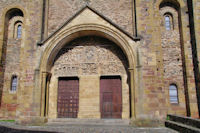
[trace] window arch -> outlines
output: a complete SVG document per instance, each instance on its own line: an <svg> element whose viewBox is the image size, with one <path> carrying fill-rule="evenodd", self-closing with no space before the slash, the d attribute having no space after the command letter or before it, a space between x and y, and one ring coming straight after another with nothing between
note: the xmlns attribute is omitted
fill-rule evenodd
<svg viewBox="0 0 200 133"><path fill-rule="evenodd" d="M178 102L178 92L177 85L175 84L171 84L169 87L169 93L170 103L174 104L178 104L179 100Z"/></svg>
<svg viewBox="0 0 200 133"><path fill-rule="evenodd" d="M18 20L17 20L14 25L14 29L13 36L15 39L21 39L22 37L23 24L22 21Z"/></svg>
<svg viewBox="0 0 200 133"><path fill-rule="evenodd" d="M10 91L12 92L16 92L17 88L18 81L18 77L15 75L13 75L11 79L11 86Z"/></svg>

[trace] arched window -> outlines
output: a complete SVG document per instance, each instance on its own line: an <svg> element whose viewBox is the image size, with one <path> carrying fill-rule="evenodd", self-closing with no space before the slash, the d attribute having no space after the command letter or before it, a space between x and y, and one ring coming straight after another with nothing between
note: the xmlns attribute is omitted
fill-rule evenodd
<svg viewBox="0 0 200 133"><path fill-rule="evenodd" d="M169 87L169 93L170 103L174 103L177 104L178 102L178 90L176 85L175 84L171 84Z"/></svg>
<svg viewBox="0 0 200 133"><path fill-rule="evenodd" d="M16 75L14 75L13 77L12 75L11 84L11 92L15 92L17 89L17 84L18 80Z"/></svg>
<svg viewBox="0 0 200 133"><path fill-rule="evenodd" d="M21 38L22 34L22 25L18 25L17 28L17 38Z"/></svg>
<svg viewBox="0 0 200 133"><path fill-rule="evenodd" d="M14 39L21 39L22 38L23 26L23 21L22 23L23 18L21 17L17 17L12 20L15 21L13 27L13 35ZM10 30L12 30L11 28Z"/></svg>
<svg viewBox="0 0 200 133"><path fill-rule="evenodd" d="M171 23L170 16L169 15L165 15L165 26L166 30L171 30Z"/></svg>

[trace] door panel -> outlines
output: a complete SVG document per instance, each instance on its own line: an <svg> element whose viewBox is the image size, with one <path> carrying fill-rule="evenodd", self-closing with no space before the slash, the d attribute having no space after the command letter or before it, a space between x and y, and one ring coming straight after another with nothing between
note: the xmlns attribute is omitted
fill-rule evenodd
<svg viewBox="0 0 200 133"><path fill-rule="evenodd" d="M58 101L57 105L58 113L58 118L77 118L79 103L79 82L78 78L59 78L58 89Z"/></svg>
<svg viewBox="0 0 200 133"><path fill-rule="evenodd" d="M100 83L100 95L101 99L100 102L101 114L101 118L121 118L122 108L122 91L121 78L117 76L112 76L114 77L102 77Z"/></svg>

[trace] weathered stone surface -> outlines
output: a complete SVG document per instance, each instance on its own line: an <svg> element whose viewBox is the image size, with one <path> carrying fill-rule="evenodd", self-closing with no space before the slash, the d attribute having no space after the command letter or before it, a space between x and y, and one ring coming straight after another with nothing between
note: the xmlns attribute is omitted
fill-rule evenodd
<svg viewBox="0 0 200 133"><path fill-rule="evenodd" d="M183 116L185 113L184 109L185 107L185 99L184 94L185 96L184 86L183 63L185 63L182 59L183 51L181 51L182 46L182 41L180 37L180 31L179 26L178 13L174 8L165 6L167 7L163 7L160 11L161 15L163 15L169 12L172 14L173 18L173 22L170 23L174 25L173 26L171 30L166 30L165 26L165 22L163 18L162 24L163 22L163 31L161 36L163 55L163 66L165 85L164 89L169 89L169 87L172 83L173 84L177 85L178 91L178 101L180 106L178 107L172 104L169 101L169 104L171 104L171 109L168 111L171 113L177 112L182 113Z"/></svg>
<svg viewBox="0 0 200 133"><path fill-rule="evenodd" d="M52 74L58 77L61 76L70 76L89 75L119 75L126 74L126 70L128 66L127 61L126 63L126 58L122 51L111 42L110 41L95 37L84 37L76 40L71 43L66 45L58 54L55 61L54 65L52 69Z"/></svg>
<svg viewBox="0 0 200 133"><path fill-rule="evenodd" d="M81 104L79 118L100 118L99 105L99 82L100 76L107 75L120 75L122 80L122 101L123 103L122 118L129 118L130 116L137 119L165 119L167 113L186 115L186 100L190 103L189 105L192 117L197 117L198 113L192 57L192 52L189 34L187 7L186 1L180 0L169 0L169 2L174 1L175 6L166 5L162 7L160 4L163 0L136 0L136 5L135 7L131 0L56 0L46 0L45 16L46 15L44 36L50 38L41 40L42 22L43 0L0 0L0 56L1 60L0 67L0 118L7 119L23 119L31 121L31 117L42 116L53 118L57 118L57 99L58 77L79 77L82 89L80 95L82 99ZM178 92L179 104L170 104L169 99L169 85L174 82L178 87ZM99 14L87 7L59 30L57 29L68 20L87 3L91 7L116 24L116 25L111 24L108 20L103 19ZM194 0L194 5L195 23L198 43L199 37L199 2ZM22 39L15 39L14 23L19 19L23 24ZM173 30L169 31L165 30L164 14L169 12L173 17ZM135 16L134 7L136 8L137 30L138 36L141 36L141 40L135 42L128 34L134 35ZM16 93L10 92L12 75L18 75L18 84ZM24 15L9 14L15 16L11 19L7 14L10 9L18 9L22 11ZM188 87L189 99L186 99L185 92ZM180 11L173 9L180 6ZM199 45L197 45L199 55L200 50ZM90 84L87 78L94 82ZM85 104L89 101L94 101L90 104ZM57 30L58 31L50 36L49 35ZM91 37L80 38L87 35ZM41 46L36 44L41 41ZM88 88L94 88L91 92ZM48 102L45 103L45 97ZM25 119L30 116L30 119Z"/></svg>
<svg viewBox="0 0 200 133"><path fill-rule="evenodd" d="M102 0L91 0L89 3L89 5L105 16L110 19L124 29L132 34L133 34L133 32L132 28L134 24L132 22L132 1L130 0L119 0L121 1L112 0L106 1L106 2ZM49 0L49 15L48 13L49 19L49 34L56 30L59 26L60 26L73 15L81 8L86 5L86 2L83 0L74 0L72 1L60 0L55 3L54 0Z"/></svg>
<svg viewBox="0 0 200 133"><path fill-rule="evenodd" d="M88 132L86 133L100 132L104 133L105 132L114 133L118 132L135 133L142 133L146 132L151 133L176 133L176 131L165 128L135 128L127 126L115 126L101 125L95 126L97 125L62 125L52 124L44 126L21 126L13 124L5 123L0 123L0 131L10 133L14 132L17 133L34 133L38 132L45 133L51 133L51 132L55 133L59 132L68 133L75 133Z"/></svg>

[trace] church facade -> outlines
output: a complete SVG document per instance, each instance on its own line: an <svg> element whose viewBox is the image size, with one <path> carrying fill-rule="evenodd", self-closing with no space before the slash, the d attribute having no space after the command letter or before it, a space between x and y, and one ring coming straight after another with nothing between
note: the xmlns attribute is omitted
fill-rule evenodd
<svg viewBox="0 0 200 133"><path fill-rule="evenodd" d="M198 119L200 102L199 79L199 73L198 60L200 59L199 30L200 22L198 11L200 8L200 1L193 0L193 3L182 0L156 0L152 1L138 0L39 0L0 0L0 55L1 59L0 70L0 119L15 119L22 123L35 123L43 122L53 119L65 118L90 119L118 119L137 120L141 119L160 120L164 120L167 114L173 114L193 117Z"/></svg>

